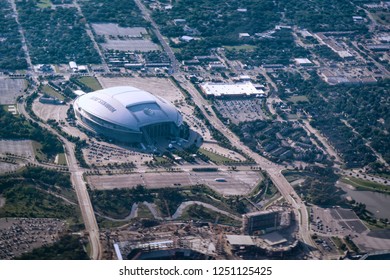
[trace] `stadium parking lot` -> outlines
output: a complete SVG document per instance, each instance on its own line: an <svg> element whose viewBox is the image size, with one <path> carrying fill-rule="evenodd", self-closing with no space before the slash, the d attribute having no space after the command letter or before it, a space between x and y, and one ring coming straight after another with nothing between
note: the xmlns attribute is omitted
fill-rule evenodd
<svg viewBox="0 0 390 280"><path fill-rule="evenodd" d="M7 153L27 158L34 158L35 155L33 145L31 140L0 140L0 154L4 154L5 155Z"/></svg>
<svg viewBox="0 0 390 280"><path fill-rule="evenodd" d="M148 188L176 187L203 184L207 185L223 195L242 195L250 192L262 178L259 172L249 171L238 171L234 172L184 172L162 172L118 175L110 176L105 175L101 176L88 176L88 182L93 189L102 190L108 190L116 188L132 188L138 185L143 185Z"/></svg>
<svg viewBox="0 0 390 280"><path fill-rule="evenodd" d="M3 174L8 172L12 172L18 170L21 166L17 164L13 164L5 162L0 162L0 174Z"/></svg>
<svg viewBox="0 0 390 280"><path fill-rule="evenodd" d="M102 142L90 141L88 147L83 150L84 157L88 164L92 164L97 166L117 163L119 164L124 163L128 163L132 162L137 165L143 164L147 161L153 160L153 155L132 150L111 144Z"/></svg>
<svg viewBox="0 0 390 280"><path fill-rule="evenodd" d="M40 118L45 121L49 119L53 119L59 122L64 121L67 117L67 110L69 109L69 105L59 105L45 104L41 103L37 98L33 103L32 108L35 114Z"/></svg>
<svg viewBox="0 0 390 280"><path fill-rule="evenodd" d="M0 104L4 105L15 104L16 102L17 97L22 94L26 86L26 81L23 79L10 79L6 77L2 76L0 76Z"/></svg>
<svg viewBox="0 0 390 280"><path fill-rule="evenodd" d="M368 230L366 226L362 223L358 217L353 211L349 209L337 208L330 208L310 207L310 213L311 229L315 232L322 234L329 235L335 235L339 234L346 235L356 236L363 233Z"/></svg>

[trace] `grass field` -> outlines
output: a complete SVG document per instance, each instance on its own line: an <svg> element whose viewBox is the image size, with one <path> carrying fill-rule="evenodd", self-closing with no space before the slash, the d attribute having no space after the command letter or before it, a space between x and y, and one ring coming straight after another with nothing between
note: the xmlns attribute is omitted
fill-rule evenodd
<svg viewBox="0 0 390 280"><path fill-rule="evenodd" d="M93 77L89 76L79 77L78 81L84 84L90 88L94 90L98 90L103 88L102 87L99 82L95 77Z"/></svg>
<svg viewBox="0 0 390 280"><path fill-rule="evenodd" d="M60 153L62 154L58 154L58 160L57 164L62 165L67 165L67 163L66 158L64 153Z"/></svg>
<svg viewBox="0 0 390 280"><path fill-rule="evenodd" d="M41 190L37 187L25 183L23 184L18 184L4 191L3 194L6 199L6 203L4 207L0 209L0 217L27 217L36 218L40 217L51 218L58 218L62 219L71 218L76 224L79 219L77 209L74 205L70 205L66 203L61 199L49 194L46 192Z"/></svg>
<svg viewBox="0 0 390 280"><path fill-rule="evenodd" d="M128 223L128 222L123 221L121 222L115 221L111 221L106 219L99 216L96 217L99 228L105 228L107 229L112 228L116 228L124 225Z"/></svg>
<svg viewBox="0 0 390 280"><path fill-rule="evenodd" d="M307 97L302 95L298 95L296 96L292 96L288 98L288 101L290 101L296 104L296 103L301 102L307 102L309 101Z"/></svg>
<svg viewBox="0 0 390 280"><path fill-rule="evenodd" d="M191 205L184 211L182 216L181 219L186 220L198 220L204 222L208 222L220 224L225 224L229 225L240 226L241 222L238 221L224 215L211 210L201 205Z"/></svg>
<svg viewBox="0 0 390 280"><path fill-rule="evenodd" d="M52 97L57 98L62 101L64 100L64 96L63 96L58 92L54 90L54 89L47 85L45 85L42 87L42 91L48 95Z"/></svg>
<svg viewBox="0 0 390 280"><path fill-rule="evenodd" d="M378 183L368 181L356 178L349 177L345 177L341 179L341 182L352 185L354 187L358 190L365 191L372 191L390 193L390 186L383 185Z"/></svg>
<svg viewBox="0 0 390 280"><path fill-rule="evenodd" d="M224 46L224 48L230 51L230 50L234 50L241 51L239 50L251 51L255 49L255 46L249 45L241 45L237 46Z"/></svg>
<svg viewBox="0 0 390 280"><path fill-rule="evenodd" d="M153 219L154 219L154 217L150 211L147 206L142 203L139 203L138 206L138 218Z"/></svg>
<svg viewBox="0 0 390 280"><path fill-rule="evenodd" d="M47 156L43 153L41 151L42 146L39 142L33 141L32 143L34 150L35 156L37 157L38 161L45 161L47 160Z"/></svg>
<svg viewBox="0 0 390 280"><path fill-rule="evenodd" d="M200 147L199 152L200 153L206 156L212 161L217 164L221 164L227 162L236 162L235 160L222 156L206 150Z"/></svg>
<svg viewBox="0 0 390 280"><path fill-rule="evenodd" d="M37 7L43 9L43 8L47 8L51 7L52 4L50 0L39 0L37 4Z"/></svg>
<svg viewBox="0 0 390 280"><path fill-rule="evenodd" d="M334 243L337 249L340 254L344 252L346 250L346 246L344 242L338 237L336 236L332 236L334 237L331 237L332 242Z"/></svg>
<svg viewBox="0 0 390 280"><path fill-rule="evenodd" d="M154 157L156 164L160 165L164 165L171 164L171 161L163 157L156 156Z"/></svg>

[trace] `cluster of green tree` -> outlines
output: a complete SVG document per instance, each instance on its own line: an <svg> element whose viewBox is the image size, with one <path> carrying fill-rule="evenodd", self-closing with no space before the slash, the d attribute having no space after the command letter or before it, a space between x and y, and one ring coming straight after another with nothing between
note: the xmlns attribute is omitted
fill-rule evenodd
<svg viewBox="0 0 390 280"><path fill-rule="evenodd" d="M80 137L74 138L74 136L71 136L73 139L76 145L75 146L75 155L78 162L81 167L85 168L89 168L89 166L85 160L82 150L83 148L87 146L87 144L85 140L80 140Z"/></svg>
<svg viewBox="0 0 390 280"><path fill-rule="evenodd" d="M116 23L124 27L132 27L147 26L147 22L143 19L142 14L138 7L133 0L129 1L117 0L84 0L80 2L84 14L88 21L94 23Z"/></svg>
<svg viewBox="0 0 390 280"><path fill-rule="evenodd" d="M143 53L143 58L144 58L146 63L154 62L155 63L169 62L170 60L167 54L164 53L160 51L151 51Z"/></svg>
<svg viewBox="0 0 390 280"><path fill-rule="evenodd" d="M254 65L258 66L264 64L289 64L293 58L301 57L305 57L309 55L308 51L301 47L296 45L292 34L290 29L282 29L272 34L272 38L257 40L254 44L256 47L252 50L249 51L244 49L231 49L226 52L228 58L234 60L239 60L249 65Z"/></svg>
<svg viewBox="0 0 390 280"><path fill-rule="evenodd" d="M65 202L61 199L41 189L41 186L35 183L26 183L25 180L17 178L7 178L0 180L0 194L6 198L6 204L0 210L0 217L17 217L40 218L78 219L78 215L76 207Z"/></svg>
<svg viewBox="0 0 390 280"><path fill-rule="evenodd" d="M23 116L16 116L11 114L0 107L0 123L2 124L0 127L0 138L5 139L29 139L34 140L42 144L42 152L48 156L48 158L52 158L59 153L63 153L63 148L61 143L56 136L49 132L48 130L41 127L35 122L25 120Z"/></svg>
<svg viewBox="0 0 390 280"><path fill-rule="evenodd" d="M24 52L22 48L21 38L15 18L12 15L12 9L8 1L3 1L0 5L0 69L12 70L27 69L27 64Z"/></svg>
<svg viewBox="0 0 390 280"><path fill-rule="evenodd" d="M259 120L242 123L239 125L232 125L230 126L233 132L237 134L244 143L254 151L262 154L266 153L269 158L274 161L283 161L298 160L311 163L318 162L326 163L326 159L322 151L313 144L304 129L291 122L286 121L284 122L268 120L267 121ZM286 141L295 143L294 147L290 145L285 145Z"/></svg>
<svg viewBox="0 0 390 280"><path fill-rule="evenodd" d="M281 11L285 11L285 17L290 20L295 24L303 28L306 28L312 31L318 32L327 31L351 31L367 32L367 27L363 24L356 24L353 20L352 16L355 15L366 16L363 10L358 10L356 6L348 0L330 0L326 1L318 0L309 1L303 0L278 0L278 6Z"/></svg>
<svg viewBox="0 0 390 280"><path fill-rule="evenodd" d="M113 218L124 218L130 213L133 203L146 201L151 203L153 200L153 196L150 190L140 185L132 189L116 189L105 191L96 190L91 192L91 198L94 208L101 213L105 214Z"/></svg>
<svg viewBox="0 0 390 280"><path fill-rule="evenodd" d="M33 250L32 252L26 253L15 259L22 260L88 260L89 258L85 251L82 243L80 237L72 235L65 235L58 241L51 245L46 245L42 247Z"/></svg>
<svg viewBox="0 0 390 280"><path fill-rule="evenodd" d="M370 141L372 147L381 154L386 161L390 163L390 143L388 134L390 131L390 112L389 108L390 104L390 99L388 98L390 91L390 79L380 81L375 85L366 85L359 87L352 87L342 94L335 95L335 103L333 103L335 113L345 114L344 115L355 130L366 139Z"/></svg>
<svg viewBox="0 0 390 280"><path fill-rule="evenodd" d="M94 89L93 89L87 85L83 83L80 81L79 80L79 79L75 77L71 77L69 80L70 82L74 84L78 87L83 91L87 93L94 91ZM72 97L72 94L68 93L70 97L71 95ZM72 91L73 95L75 94Z"/></svg>
<svg viewBox="0 0 390 280"><path fill-rule="evenodd" d="M287 93L287 89L293 92L297 92L308 97L309 102L301 102L291 105L296 109L302 109L313 117L311 123L315 128L321 131L335 148L342 156L345 162L347 168L362 167L368 165L373 165L377 159L374 153L366 145L361 135L365 137L370 140L371 145L377 149L389 160L389 144L386 140L386 131L389 131L388 122L390 118L388 109L389 101L386 97L389 85L389 80L379 81L376 85L352 86L344 85L330 86L321 80L318 76L314 76L310 79L304 80L300 75L280 74L277 79L282 80L282 85L279 92L282 98L287 98L291 93ZM347 121L362 135L354 133L342 120Z"/></svg>
<svg viewBox="0 0 390 280"><path fill-rule="evenodd" d="M23 170L21 174L25 179L29 179L33 182L39 182L44 189L46 185L47 186L57 186L61 188L70 189L72 186L69 173L65 173L56 171L55 170L45 169L41 167L30 167Z"/></svg>
<svg viewBox="0 0 390 280"><path fill-rule="evenodd" d="M341 57L328 47L329 46L323 45L318 45L311 49L311 52L319 56L319 57L328 59L334 61L340 61L342 60Z"/></svg>
<svg viewBox="0 0 390 280"><path fill-rule="evenodd" d="M305 168L305 172L302 174L306 176L305 181L300 185L295 188L298 194L305 200L316 205L324 206L328 206L343 205L344 201L341 196L344 192L339 188L336 187L335 184L338 179L338 177L331 168L324 168L317 166L311 166Z"/></svg>
<svg viewBox="0 0 390 280"><path fill-rule="evenodd" d="M274 1L270 0L257 1L249 0L200 0L196 1L188 0L182 0L176 2L171 10L154 10L153 16L157 23L165 28L166 35L173 37L184 35L183 27L175 25L173 19L185 19L188 26L197 30L203 37L222 42L238 41L238 34L243 32L252 34L272 28L279 20L279 15ZM237 10L244 7L247 11L239 11Z"/></svg>
<svg viewBox="0 0 390 280"><path fill-rule="evenodd" d="M208 209L202 205L191 205L191 206L187 208L183 214L184 217L188 217L192 220L202 222L218 223L219 224L231 225L240 226L241 222L234 220L231 218L227 216L213 211L209 209Z"/></svg>
<svg viewBox="0 0 390 280"><path fill-rule="evenodd" d="M19 14L20 22L25 31L33 64L65 63L74 60L80 63L101 63L100 58L85 30L85 23L78 13L77 8L72 8L56 7L56 9L45 8L40 10L37 5L37 0L32 0L28 1L20 1L16 2Z"/></svg>
<svg viewBox="0 0 390 280"><path fill-rule="evenodd" d="M72 4L73 0L49 0L53 3L52 4L56 5L65 4Z"/></svg>

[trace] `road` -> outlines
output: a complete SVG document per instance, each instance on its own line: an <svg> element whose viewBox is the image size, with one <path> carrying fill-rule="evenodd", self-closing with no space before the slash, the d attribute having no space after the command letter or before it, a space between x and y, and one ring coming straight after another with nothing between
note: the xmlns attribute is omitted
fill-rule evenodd
<svg viewBox="0 0 390 280"><path fill-rule="evenodd" d="M326 153L335 158L335 161L341 164L343 161L334 149L328 142L326 138L316 129L311 126L308 120L303 120L303 125L307 132L314 134L317 138L322 144L325 148Z"/></svg>
<svg viewBox="0 0 390 280"><path fill-rule="evenodd" d="M109 68L105 60L105 58L101 51L101 50L98 45L92 32L92 30L90 24L87 22L85 22L86 30L87 34L90 38L93 43L94 47L98 53L100 57L104 68L106 72L109 72ZM85 17L79 4L77 0L74 0L73 2L79 13L84 19Z"/></svg>
<svg viewBox="0 0 390 280"><path fill-rule="evenodd" d="M180 65L175 56L174 53L161 34L158 26L155 22L150 15L150 12L144 5L140 0L134 0L144 16L145 20L151 23L151 24L153 31L158 39L165 52L168 56L171 62L171 66L172 70L173 73L177 73L179 71Z"/></svg>
<svg viewBox="0 0 390 280"><path fill-rule="evenodd" d="M83 176L84 170L80 168L77 162L75 155L75 149L74 144L68 141L67 139L60 135L52 128L48 125L40 122L38 124L43 127L47 129L58 137L63 144L65 152L67 159L69 171L71 174L71 178L72 184L75 190L85 226L87 232L88 232L91 245L91 259L100 259L102 255L102 251L100 242L99 237L99 230L92 205ZM25 109L25 104L17 103L18 111L22 114L28 119L34 121L30 116Z"/></svg>
<svg viewBox="0 0 390 280"><path fill-rule="evenodd" d="M26 60L27 63L30 70L31 71L33 72L34 71L33 66L28 48L28 46L25 37L24 31L19 21L19 14L18 14L15 2L15 0L10 0L10 3L12 8L15 15L15 20L18 26L18 29L21 36L22 48L25 54ZM34 81L37 82L37 79Z"/></svg>

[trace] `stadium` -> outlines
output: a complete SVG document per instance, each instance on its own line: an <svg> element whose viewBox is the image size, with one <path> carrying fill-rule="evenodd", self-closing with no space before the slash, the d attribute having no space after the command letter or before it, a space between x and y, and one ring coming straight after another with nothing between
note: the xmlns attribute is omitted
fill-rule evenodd
<svg viewBox="0 0 390 280"><path fill-rule="evenodd" d="M104 135L110 139L125 143L140 143L153 144L160 139L169 139L178 137L183 120L181 113L170 103L162 98L145 91L129 86L122 86L103 89L86 94L77 98L74 103L74 109L79 125L80 125L97 134Z"/></svg>

